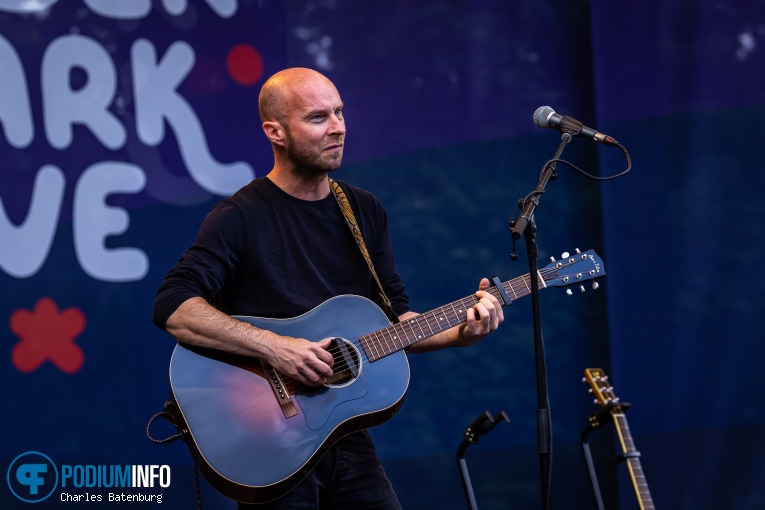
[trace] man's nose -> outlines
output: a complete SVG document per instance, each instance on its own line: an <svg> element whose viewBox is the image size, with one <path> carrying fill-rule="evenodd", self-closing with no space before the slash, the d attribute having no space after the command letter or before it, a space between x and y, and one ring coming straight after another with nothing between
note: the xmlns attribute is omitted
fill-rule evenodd
<svg viewBox="0 0 765 510"><path fill-rule="evenodd" d="M345 134L346 129L345 128L344 120L342 117L333 114L330 118L329 127L329 134Z"/></svg>

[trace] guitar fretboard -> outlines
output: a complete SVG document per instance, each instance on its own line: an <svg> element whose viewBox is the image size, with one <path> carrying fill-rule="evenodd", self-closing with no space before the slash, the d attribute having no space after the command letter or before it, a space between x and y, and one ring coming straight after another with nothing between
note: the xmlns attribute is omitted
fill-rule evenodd
<svg viewBox="0 0 765 510"><path fill-rule="evenodd" d="M463 323L467 321L467 310L475 305L479 301L476 295L471 295L428 312L423 313L399 323L363 336L359 340L370 362L377 360ZM530 275L527 274L501 284L512 301L531 293ZM543 275L539 271L538 286L541 290L546 286ZM502 302L497 289L493 287L487 291Z"/></svg>
<svg viewBox="0 0 765 510"><path fill-rule="evenodd" d="M612 412L613 417L623 450L627 459L628 467L641 510L655 510L654 505L642 467L639 457L635 456L628 456L633 452L637 451L627 422L626 417L622 412Z"/></svg>

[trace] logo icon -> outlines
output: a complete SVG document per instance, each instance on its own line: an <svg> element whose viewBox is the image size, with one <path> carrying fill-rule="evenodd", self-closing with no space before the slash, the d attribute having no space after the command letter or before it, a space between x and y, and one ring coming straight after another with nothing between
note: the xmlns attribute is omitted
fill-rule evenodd
<svg viewBox="0 0 765 510"><path fill-rule="evenodd" d="M47 456L39 452L30 451L20 455L13 460L9 466L6 479L11 492L20 500L30 503L36 503L47 499L54 491L58 484L58 471L52 460Z"/></svg>

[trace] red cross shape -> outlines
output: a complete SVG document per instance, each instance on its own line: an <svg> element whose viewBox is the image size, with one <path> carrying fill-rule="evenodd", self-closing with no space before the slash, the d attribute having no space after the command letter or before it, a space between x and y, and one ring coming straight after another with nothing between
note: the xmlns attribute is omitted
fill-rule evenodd
<svg viewBox="0 0 765 510"><path fill-rule="evenodd" d="M19 309L12 314L10 320L11 329L21 340L13 347L12 360L17 369L23 372L36 371L47 359L62 371L68 373L75 373L83 366L84 358L82 349L74 343L75 338L80 335L85 326L85 316L79 309L72 307L59 312L56 304L51 298L41 298L36 304L33 311Z"/></svg>

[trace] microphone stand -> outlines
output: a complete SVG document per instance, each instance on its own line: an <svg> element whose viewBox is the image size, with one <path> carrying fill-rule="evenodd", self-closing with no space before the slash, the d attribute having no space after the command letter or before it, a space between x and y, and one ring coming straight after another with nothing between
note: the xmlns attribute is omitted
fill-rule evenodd
<svg viewBox="0 0 765 510"><path fill-rule="evenodd" d="M522 212L518 219L510 222L513 244L511 259L517 260L514 247L515 241L524 235L526 244L530 272L529 272L533 321L536 370L537 402L538 402L537 423L538 452L540 456L540 464L542 508L546 510L551 509L551 491L552 429L549 408L549 400L546 363L541 324L539 301L539 278L537 266L538 248L536 244L536 226L534 220L534 214L539 198L548 182L557 179L554 161L544 167L537 189L518 202ZM568 132L561 135L561 143L553 159L557 160L572 137Z"/></svg>

